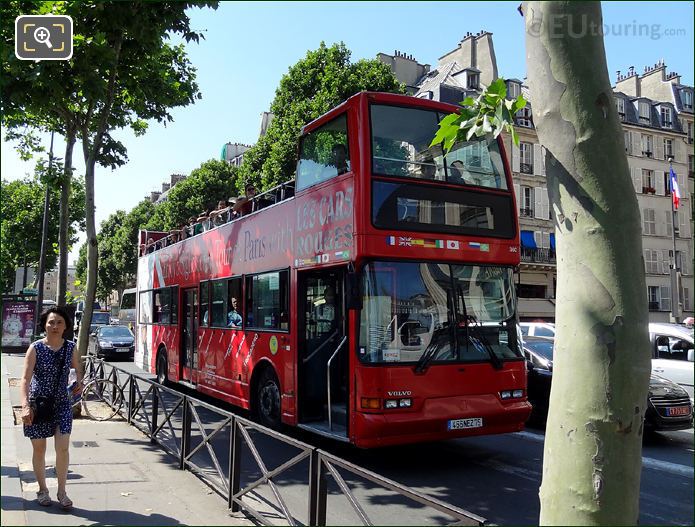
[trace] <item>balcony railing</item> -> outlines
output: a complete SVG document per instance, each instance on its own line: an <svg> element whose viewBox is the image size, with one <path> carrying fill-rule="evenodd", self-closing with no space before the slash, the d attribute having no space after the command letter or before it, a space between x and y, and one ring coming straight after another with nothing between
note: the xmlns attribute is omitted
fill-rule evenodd
<svg viewBox="0 0 695 527"><path fill-rule="evenodd" d="M533 174L533 164L525 163L520 163L520 172L522 173L529 174Z"/></svg>
<svg viewBox="0 0 695 527"><path fill-rule="evenodd" d="M543 263L556 264L556 254L554 249L550 248L537 248L521 247L521 260L525 262Z"/></svg>
<svg viewBox="0 0 695 527"><path fill-rule="evenodd" d="M533 217L533 209L529 208L520 208L520 217Z"/></svg>
<svg viewBox="0 0 695 527"><path fill-rule="evenodd" d="M652 151L650 150L643 150L642 153L645 156L651 158L652 156Z"/></svg>

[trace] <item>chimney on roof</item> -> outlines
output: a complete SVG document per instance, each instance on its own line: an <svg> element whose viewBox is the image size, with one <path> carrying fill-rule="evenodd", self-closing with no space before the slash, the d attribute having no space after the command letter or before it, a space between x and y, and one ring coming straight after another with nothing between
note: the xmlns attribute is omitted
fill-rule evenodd
<svg viewBox="0 0 695 527"><path fill-rule="evenodd" d="M163 183L162 184L162 193L167 192L170 188L170 184L165 182Z"/></svg>

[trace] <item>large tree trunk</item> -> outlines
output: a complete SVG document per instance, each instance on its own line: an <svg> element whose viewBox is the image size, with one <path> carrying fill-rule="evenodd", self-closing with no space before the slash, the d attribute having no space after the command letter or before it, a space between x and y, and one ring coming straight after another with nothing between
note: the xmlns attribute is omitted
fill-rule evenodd
<svg viewBox="0 0 695 527"><path fill-rule="evenodd" d="M541 525L632 525L638 521L643 417L646 409L650 360L647 331L648 319L639 210L624 150L623 135L616 112L603 48L601 7L598 2L525 2L527 64L533 114L540 143L545 146L548 187L557 237L557 269L556 345L550 407L545 442L540 521Z"/></svg>
<svg viewBox="0 0 695 527"><path fill-rule="evenodd" d="M68 130L65 137L66 141L66 145L64 165L64 171L61 188L60 211L59 240L59 259L58 274L57 297L56 301L58 305L65 305L66 299L68 272L69 234L69 200L71 188L72 174L72 161L73 151L76 140L76 132L73 130Z"/></svg>

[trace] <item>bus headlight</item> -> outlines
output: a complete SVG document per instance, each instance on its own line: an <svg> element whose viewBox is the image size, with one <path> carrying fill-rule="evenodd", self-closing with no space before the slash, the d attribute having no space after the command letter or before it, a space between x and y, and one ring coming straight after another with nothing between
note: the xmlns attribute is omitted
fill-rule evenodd
<svg viewBox="0 0 695 527"><path fill-rule="evenodd" d="M401 399L397 402L399 402L399 407L404 408L410 408L412 405L412 399L408 398L404 399Z"/></svg>
<svg viewBox="0 0 695 527"><path fill-rule="evenodd" d="M394 399L386 399L384 405L386 409L390 409L397 408L398 406L398 400Z"/></svg>

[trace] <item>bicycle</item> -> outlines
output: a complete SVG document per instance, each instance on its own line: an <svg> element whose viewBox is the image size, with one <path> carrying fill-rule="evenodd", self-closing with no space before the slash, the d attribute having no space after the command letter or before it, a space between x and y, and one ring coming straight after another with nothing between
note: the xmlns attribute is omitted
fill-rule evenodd
<svg viewBox="0 0 695 527"><path fill-rule="evenodd" d="M85 375L83 379L83 390L81 396L73 403L73 407L77 406L81 404L86 414L92 419L98 421L105 421L110 419L118 413L123 405L124 401L123 391L117 383L109 379L104 379L103 366L104 360L91 356L84 356L81 358L90 358L85 369Z"/></svg>

